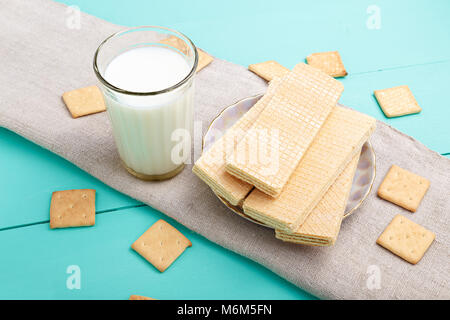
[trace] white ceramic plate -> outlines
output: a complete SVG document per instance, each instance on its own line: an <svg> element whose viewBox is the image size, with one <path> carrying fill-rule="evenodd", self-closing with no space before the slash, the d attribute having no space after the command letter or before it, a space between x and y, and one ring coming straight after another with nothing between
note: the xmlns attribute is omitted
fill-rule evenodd
<svg viewBox="0 0 450 320"><path fill-rule="evenodd" d="M355 212L364 201L372 189L376 173L376 159L375 154L370 142L366 142L362 149L361 154L348 201L344 218ZM236 103L225 108L211 123L204 136L202 145L203 151L206 151L213 143L221 137L219 133L223 133L228 129L260 99L262 95L246 98ZM247 216L243 211L242 208L231 205L225 200L220 197L218 198L231 210L244 218L260 225L267 226Z"/></svg>

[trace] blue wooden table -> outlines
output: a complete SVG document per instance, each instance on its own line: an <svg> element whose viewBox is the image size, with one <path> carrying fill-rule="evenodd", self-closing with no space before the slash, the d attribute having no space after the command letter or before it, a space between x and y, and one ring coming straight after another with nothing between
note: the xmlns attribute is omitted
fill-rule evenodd
<svg viewBox="0 0 450 320"><path fill-rule="evenodd" d="M218 246L179 225L159 212L115 191L61 158L0 127L0 299L125 299L131 294L140 294L162 299L308 299L315 298L253 262ZM450 158L450 106L447 97L450 91L450 1L360 1L243 1L212 2L207 0L187 1L156 1L64 0L66 4L79 6L81 10L117 24L128 25L161 25L177 29L189 35L199 47L218 57L243 65L274 59L290 68L313 52L339 50L349 74L344 80L345 90L340 102L380 119L417 139L435 151ZM160 217L172 223L192 241L193 245L171 268L161 274L133 251L129 245ZM53 230L48 227L51 191L77 188L92 188L97 190L97 218L96 227ZM423 110L420 114L391 119L385 118L373 96L373 90L408 84ZM70 266L78 266L81 273L81 289L68 289L67 282L70 273Z"/></svg>

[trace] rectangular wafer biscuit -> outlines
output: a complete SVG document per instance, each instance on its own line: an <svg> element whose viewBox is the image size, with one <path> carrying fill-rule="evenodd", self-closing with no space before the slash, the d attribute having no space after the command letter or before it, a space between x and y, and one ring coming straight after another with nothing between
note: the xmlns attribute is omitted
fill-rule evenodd
<svg viewBox="0 0 450 320"><path fill-rule="evenodd" d="M275 228L295 232L306 219L310 213L351 160L360 150L362 146L374 130L376 125L376 119L353 110L336 106L319 132L314 141L297 167L279 197L274 198L258 190L253 190L243 203L244 213L257 220L262 221Z"/></svg>
<svg viewBox="0 0 450 320"><path fill-rule="evenodd" d="M289 232L281 230L276 230L276 238L289 242L309 244L313 244L317 242L323 243L323 245L333 245L338 235L345 210L349 194L351 189L354 176L358 164L360 153L358 153L351 161L339 176L335 182L329 189L302 225L294 232Z"/></svg>
<svg viewBox="0 0 450 320"><path fill-rule="evenodd" d="M246 131L248 130L272 97L281 80L275 78L270 84L265 95L228 130L225 133L219 140L215 142L211 148L205 152L196 162L193 168L193 172L201 179L212 188L215 193L234 205L238 205L251 190L253 186L229 174L225 170L225 165L226 155L232 153L240 139L244 136Z"/></svg>
<svg viewBox="0 0 450 320"><path fill-rule="evenodd" d="M319 70L302 63L294 67L293 71L287 74L278 88L276 93L244 137L238 144L232 157L227 157L226 171L273 197L278 196L338 100L343 90L343 84Z"/></svg>
<svg viewBox="0 0 450 320"><path fill-rule="evenodd" d="M324 247L333 245L328 241L319 241L305 237L295 237L291 238L285 237L287 238L280 239L286 242L289 242L297 244L301 244L311 246L319 246Z"/></svg>

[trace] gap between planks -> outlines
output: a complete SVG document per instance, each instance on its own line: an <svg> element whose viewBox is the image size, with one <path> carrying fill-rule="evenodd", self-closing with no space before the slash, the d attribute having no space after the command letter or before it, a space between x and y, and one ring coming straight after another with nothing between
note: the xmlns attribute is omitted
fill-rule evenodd
<svg viewBox="0 0 450 320"><path fill-rule="evenodd" d="M137 204L139 205L134 205L126 206L110 209L108 209L96 211L96 215L98 214L109 213L123 210L137 208L141 207L145 207L148 205L144 204ZM42 224L46 224L50 222L49 220L44 220L46 221L39 221L26 224L23 224L1 228L0 227L0 232L9 230L16 229L33 226Z"/></svg>
<svg viewBox="0 0 450 320"><path fill-rule="evenodd" d="M139 205L134 205L126 206L110 209L100 210L96 211L96 214L100 214L114 212L129 209L130 209L149 206L145 204L137 204ZM1 228L0 227L0 232L2 231L6 231L16 229L28 227L42 224L46 224L50 222L49 220L45 220L43 221L39 221L31 223L12 226ZM450 156L450 152L446 153L441 153L442 156Z"/></svg>
<svg viewBox="0 0 450 320"><path fill-rule="evenodd" d="M382 68L375 70L363 71L354 73L350 73L347 77L349 76L356 75L361 75L379 72L389 71L406 69L411 68L420 67L430 65L438 64L442 64L450 62L450 59L445 59L443 60L433 61L422 63L416 64L404 65L389 67Z"/></svg>

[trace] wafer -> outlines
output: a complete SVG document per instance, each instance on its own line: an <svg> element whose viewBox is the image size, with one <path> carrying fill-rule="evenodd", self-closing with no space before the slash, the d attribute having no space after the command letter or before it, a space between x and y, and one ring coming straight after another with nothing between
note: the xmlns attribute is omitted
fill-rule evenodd
<svg viewBox="0 0 450 320"><path fill-rule="evenodd" d="M192 170L197 176L210 186L215 193L225 199L233 205L238 205L251 190L253 186L229 174L225 170L225 162L227 154L231 154L235 149L237 144L259 115L266 106L272 97L281 80L275 78L270 84L265 95L248 111L229 129L225 133L221 138L214 143L210 149L205 152L196 162Z"/></svg>
<svg viewBox="0 0 450 320"><path fill-rule="evenodd" d="M306 237L296 237L288 238L290 237L286 237L282 239L284 242L289 242L297 244L301 244L311 246L319 246L324 247L331 246L330 242L328 241L323 240L323 241L313 239Z"/></svg>
<svg viewBox="0 0 450 320"><path fill-rule="evenodd" d="M260 190L273 197L277 197L293 172L338 100L343 90L343 85L338 81L318 70L300 62L285 78L279 86L276 93L244 137L238 144L232 157L227 157L226 168L227 172L248 183L253 185Z"/></svg>
<svg viewBox="0 0 450 320"><path fill-rule="evenodd" d="M363 144L374 130L376 125L376 119L353 110L336 106L305 155L292 175L287 184L278 198L274 198L258 190L253 190L243 203L244 212L251 217L277 229L295 232L304 221L342 171L356 154L360 151Z"/></svg>
<svg viewBox="0 0 450 320"><path fill-rule="evenodd" d="M341 223L345 210L349 194L351 189L354 176L359 161L360 153L358 153L351 161L319 202L305 221L294 233L281 230L276 230L276 238L289 242L308 244L314 244L319 243L323 245L330 245L334 244L339 232Z"/></svg>

